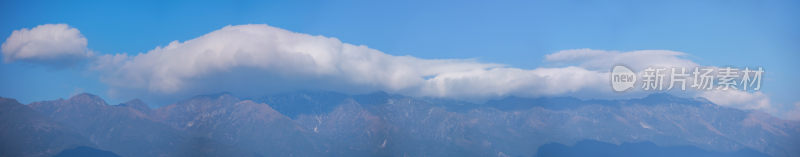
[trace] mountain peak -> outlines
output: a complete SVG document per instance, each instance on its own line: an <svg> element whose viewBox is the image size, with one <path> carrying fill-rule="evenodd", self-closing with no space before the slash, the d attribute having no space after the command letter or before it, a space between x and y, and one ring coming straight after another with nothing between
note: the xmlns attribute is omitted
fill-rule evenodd
<svg viewBox="0 0 800 157"><path fill-rule="evenodd" d="M671 94L665 93L652 93L645 97L644 99L683 99L683 98L675 96Z"/></svg>
<svg viewBox="0 0 800 157"><path fill-rule="evenodd" d="M197 99L237 99L238 101L238 97L233 96L230 92L219 92L221 93L208 94L202 95L198 95L191 98L188 100Z"/></svg>
<svg viewBox="0 0 800 157"><path fill-rule="evenodd" d="M390 96L390 94L384 91L377 91L373 92L365 94L363 95L379 96Z"/></svg>
<svg viewBox="0 0 800 157"><path fill-rule="evenodd" d="M708 102L703 99L699 99L686 97L682 97L667 93L654 93L639 99L633 99L634 102L638 102L644 104L653 104L674 103L696 105L698 105L708 103Z"/></svg>
<svg viewBox="0 0 800 157"><path fill-rule="evenodd" d="M3 106L7 105L10 106L16 105L20 105L22 104L17 101L17 100L12 98L8 98L0 97L0 105Z"/></svg>
<svg viewBox="0 0 800 157"><path fill-rule="evenodd" d="M210 104L233 104L240 101L239 97L234 96L227 92L223 92L221 93L210 94L202 95L197 95L185 100L179 101L176 105L194 104L198 103L203 104L207 104L207 102L215 102Z"/></svg>
<svg viewBox="0 0 800 157"><path fill-rule="evenodd" d="M142 100L138 99L133 99L131 100L130 100L121 104L122 105L128 106L135 105L146 105Z"/></svg>
<svg viewBox="0 0 800 157"><path fill-rule="evenodd" d="M88 93L81 93L76 95L75 95L69 98L70 101L104 101L103 99L96 95L95 95Z"/></svg>
<svg viewBox="0 0 800 157"><path fill-rule="evenodd" d="M88 93L82 93L73 96L68 99L67 101L71 102L74 104L92 104L103 105L107 105L105 101L105 100L100 97L99 96Z"/></svg>
<svg viewBox="0 0 800 157"><path fill-rule="evenodd" d="M149 106L141 100L139 99L135 99L119 104L119 106L126 107L128 107L136 109L145 112L143 111L147 111L151 110Z"/></svg>

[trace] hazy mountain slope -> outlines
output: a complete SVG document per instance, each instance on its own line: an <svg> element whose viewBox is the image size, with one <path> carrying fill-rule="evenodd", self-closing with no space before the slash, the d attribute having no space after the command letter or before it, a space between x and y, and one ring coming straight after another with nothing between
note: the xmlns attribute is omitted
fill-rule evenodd
<svg viewBox="0 0 800 157"><path fill-rule="evenodd" d="M0 156L51 156L65 149L78 146L88 146L92 144L78 133L74 132L60 124L22 104L13 99L4 98L0 97Z"/></svg>
<svg viewBox="0 0 800 157"><path fill-rule="evenodd" d="M35 109L40 112L75 130L87 138L100 149L108 150L123 156L173 156L188 153L196 150L189 150L181 151L177 148L191 146L193 138L178 130L173 129L159 122L155 121L146 114L141 112L137 109L123 106L109 106L99 97L89 94L80 94L65 100L61 100L37 102L30 104L31 108ZM224 146L213 144L221 149L227 148Z"/></svg>
<svg viewBox="0 0 800 157"><path fill-rule="evenodd" d="M55 155L54 157L119 157L119 155L113 153L113 152L95 149L90 147L86 147L80 146L82 147L71 148L73 149L67 149Z"/></svg>
<svg viewBox="0 0 800 157"><path fill-rule="evenodd" d="M325 92L298 92L268 96L254 101L241 99L226 93L193 97L177 103L153 109L140 101L131 101L111 107L100 98L89 94L80 94L66 100L36 102L29 105L5 105L3 111L28 109L29 114L17 115L24 112L3 112L2 116L11 117L15 121L3 121L4 126L19 126L23 128L36 128L36 123L21 123L20 117L38 117L44 121L55 119L50 128L58 128L63 123L63 128L50 130L74 130L78 137L85 137L87 144L124 156L534 156L539 147L548 144L573 145L579 141L590 140L613 144L650 142L660 147L690 147L710 152L729 153L750 149L772 156L797 156L800 152L799 145L800 123L778 119L763 113L739 110L715 105L704 99L682 98L664 94L655 94L640 99L618 100L583 100L572 98L520 98L512 97L480 103L473 103L441 99L418 98L389 94L381 92L362 95L349 95ZM23 137L45 137L42 141L53 141L73 136L65 135L51 136L46 132L33 132L22 129L7 129L5 135L19 135ZM68 147L42 145L46 150L32 149L25 152L44 152L51 155ZM261 101L273 102L279 109ZM32 121L38 118L25 118Z"/></svg>
<svg viewBox="0 0 800 157"><path fill-rule="evenodd" d="M211 139L221 143L266 156L311 156L317 154L312 143L306 136L308 132L295 123L291 119L272 109L269 105L256 103L248 100L241 101L237 98L227 94L217 95L199 96L185 101L160 108L156 112L162 122L193 136Z"/></svg>
<svg viewBox="0 0 800 157"><path fill-rule="evenodd" d="M343 104L336 106L330 113L314 115L300 115L295 121L307 130L310 130L309 135L315 142L315 147L328 155L335 156L383 156L388 155L387 149L392 148L387 145L385 141L392 140L388 135L387 125L380 117L365 110L361 105L354 101L350 100L346 100Z"/></svg>
<svg viewBox="0 0 800 157"><path fill-rule="evenodd" d="M538 146L552 142L569 144L588 139L614 143L649 141L660 145L677 146L693 146L714 151L729 152L749 148L777 156L790 156L800 153L794 148L798 146L798 123L777 119L761 113L745 111L715 105L703 99L680 98L665 94L655 94L645 98L626 100L593 100L585 101L569 98L543 98L537 99L511 98L479 104L456 102L422 99L399 96L382 96L383 101L372 99L373 104L363 105L354 101L338 106L366 106L358 109L334 111L328 114L301 115L298 121L309 129L320 128L320 124L340 124L339 128L327 126L326 130L332 130L334 135L346 134L371 129L385 130L385 137L372 137L360 140L371 144L366 147L376 145L374 141L386 140L390 149L378 151L394 155L469 155L482 156L502 154L516 156L527 156L534 155ZM373 123L377 123L379 127L358 126L346 125L353 122L357 115L375 115ZM354 118L328 118L333 115L349 115ZM354 100L360 96L352 96Z"/></svg>
<svg viewBox="0 0 800 157"><path fill-rule="evenodd" d="M135 100L127 101L116 106L120 107L124 107L128 108L133 109L144 114L149 117L150 117L153 111L149 106L142 101L138 99L133 99Z"/></svg>
<svg viewBox="0 0 800 157"><path fill-rule="evenodd" d="M302 114L322 114L330 112L338 105L345 102L345 101L349 96L341 93L329 92L316 92L304 91L300 92L284 93L266 96L256 99L256 101L270 105L274 109L291 118L296 118Z"/></svg>
<svg viewBox="0 0 800 157"><path fill-rule="evenodd" d="M745 149L733 152L717 152L704 150L696 147L686 146L682 146L662 147L649 142L629 143L625 143L618 145L590 140L585 140L577 143L573 146L567 146L556 143L547 144L539 147L536 157L584 157L588 156L601 157L639 157L643 156L654 157L673 157L677 156L684 157L766 157L767 155L758 152L751 149Z"/></svg>

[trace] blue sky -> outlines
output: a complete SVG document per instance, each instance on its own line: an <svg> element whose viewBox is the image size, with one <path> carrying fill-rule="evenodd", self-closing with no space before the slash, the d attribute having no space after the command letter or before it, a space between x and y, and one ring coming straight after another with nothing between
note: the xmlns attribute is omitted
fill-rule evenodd
<svg viewBox="0 0 800 157"><path fill-rule="evenodd" d="M408 55L428 59L475 58L483 62L499 63L526 69L551 66L544 61L544 56L561 50L585 48L622 51L660 49L684 52L690 54L689 58L703 65L726 66L763 66L766 70L763 91L772 98L773 103L789 104L797 102L796 93L800 93L800 76L795 69L800 66L796 60L800 58L800 2L796 1L652 1L567 1L537 2L523 1L486 3L478 1L441 2L419 1L387 2L361 1L333 2L328 1L272 2L228 1L224 2L186 1L167 2L155 1L117 2L95 1L2 1L0 5L0 35L5 39L15 30L51 23L64 23L78 29L88 40L88 48L99 54L127 53L133 55L151 50L157 46L164 46L174 40L183 41L195 38L228 25L251 24L266 24L296 32L337 38L346 43L365 45L391 55L400 56ZM16 98L25 103L33 101L68 97L77 92L91 92L105 97L109 87L100 81L95 73L88 72L79 67L56 69L17 62L0 64L0 96ZM123 101L110 98L111 103Z"/></svg>

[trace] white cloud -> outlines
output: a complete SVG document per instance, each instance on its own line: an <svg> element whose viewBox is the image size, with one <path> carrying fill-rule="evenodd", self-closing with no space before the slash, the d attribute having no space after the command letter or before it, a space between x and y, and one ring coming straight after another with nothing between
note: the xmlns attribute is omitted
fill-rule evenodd
<svg viewBox="0 0 800 157"><path fill-rule="evenodd" d="M739 90L711 90L709 91L704 91L699 94L699 96L704 97L718 105L729 106L742 109L762 110L766 110L771 109L769 97L761 92L754 92L752 93Z"/></svg>
<svg viewBox="0 0 800 157"><path fill-rule="evenodd" d="M25 28L13 31L11 35L6 40L2 45L3 60L7 63L19 60L20 61L48 64L58 64L73 63L91 56L91 54L87 47L87 39L81 34L79 30L71 27L65 24L45 24L29 29Z"/></svg>
<svg viewBox="0 0 800 157"><path fill-rule="evenodd" d="M686 58L687 54L680 52L665 50L644 50L625 52L585 49L576 49L572 50L566 50L547 55L545 61L558 65L573 65L599 72L611 70L609 69L617 64L625 65L636 71L640 72L647 67L667 67L686 68L687 74L700 65ZM771 104L769 97L761 92L749 92L738 90L722 90L718 89L706 90L694 90L687 85L687 91L670 91L668 92L687 94L705 98L716 104L735 108L751 110L758 110L774 114L779 114L784 111L775 109L778 107ZM648 93L639 89L638 85L634 90L625 93L627 94ZM705 68L711 68L718 72L719 67L707 66L702 66ZM671 78L665 78L664 82L669 82ZM687 80L688 84L693 80Z"/></svg>
<svg viewBox="0 0 800 157"><path fill-rule="evenodd" d="M688 55L682 52L663 50L640 50L625 52L588 49L572 49L559 51L545 56L545 62L551 64L556 67L573 66L591 71L602 73L605 80L604 86L610 86L608 80L609 75L608 73L615 65L623 65L629 68L635 72L640 72L647 68L651 67L672 68L686 68L687 72L690 72L692 68L697 67L698 64L683 57ZM630 93L643 92L635 87ZM669 82L670 78L665 78L664 82ZM610 90L605 90L609 92Z"/></svg>
<svg viewBox="0 0 800 157"><path fill-rule="evenodd" d="M122 54L100 56L94 68L103 72L102 80L111 85L113 92L122 95L133 93L157 93L161 95L190 95L210 92L229 91L239 94L256 96L271 91L284 91L310 88L346 92L354 92L385 91L409 95L439 97L479 99L510 95L531 96L567 94L584 91L601 91L593 88L606 88L607 80L603 72L592 71L577 67L525 69L511 68L499 64L483 63L472 60L441 59L422 59L409 56L392 56L371 48L344 43L334 38L297 33L265 25L241 25L226 27L194 39L183 42L175 41L164 47L158 47L145 53L132 56Z"/></svg>
<svg viewBox="0 0 800 157"><path fill-rule="evenodd" d="M607 88L607 74L602 72L592 71L577 67L566 67L562 68L539 68L530 70L511 68L476 69L471 71L451 72L444 72L428 80L423 84L422 95L441 97L474 98L481 98L503 96L507 95L532 96L567 95L583 91L590 91L597 92L597 89L603 89Z"/></svg>
<svg viewBox="0 0 800 157"><path fill-rule="evenodd" d="M593 70L607 71L615 65L620 64L627 66L633 70L638 71L648 67L681 67L692 68L699 65L692 61L684 58L685 53L666 50L642 50L626 52L609 51L588 49L575 49L571 50L565 50L544 56L546 61L557 64L577 64L578 66Z"/></svg>
<svg viewBox="0 0 800 157"><path fill-rule="evenodd" d="M635 90L623 94L611 92L607 73L613 65L626 65L637 71L651 66L693 68L699 64L685 58L688 54L666 50L645 50L625 52L584 49L566 50L547 55L545 61L555 66L546 68L524 69L509 67L504 65L459 59L422 59L409 56L393 56L365 46L344 43L335 38L296 33L266 25L240 25L225 27L197 38L182 42L174 41L165 46L135 55L119 54L96 56L91 68L100 72L101 80L110 86L109 94L119 97L132 98L136 97L165 102L193 95L226 91L245 96L259 96L270 93L309 89L314 90L328 90L349 93L380 91L416 96L452 98L470 100L480 100L511 95L527 97L548 96L576 96L586 98L615 98L647 95L647 91ZM3 45L3 53L6 60L56 60L73 57L84 58L90 55L86 46L86 40L78 30L63 24L47 25L15 31ZM717 104L744 109L772 110L767 96L759 92L727 91L707 91L691 91L683 94L705 97Z"/></svg>
<svg viewBox="0 0 800 157"><path fill-rule="evenodd" d="M792 107L791 105L791 109L785 113L784 112L784 117L788 118L786 119L796 120L800 120L800 102L796 102Z"/></svg>

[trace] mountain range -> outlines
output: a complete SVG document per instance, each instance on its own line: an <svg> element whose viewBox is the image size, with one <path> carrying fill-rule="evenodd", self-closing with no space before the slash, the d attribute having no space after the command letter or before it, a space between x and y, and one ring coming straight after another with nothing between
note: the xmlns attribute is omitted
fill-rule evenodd
<svg viewBox="0 0 800 157"><path fill-rule="evenodd" d="M0 156L62 156L66 153L87 152L98 154L126 156L570 156L569 152L591 152L593 147L608 148L612 156L632 154L618 151L632 149L653 150L652 153L680 155L687 153L728 156L800 156L800 122L779 119L762 112L742 110L716 105L703 98L685 98L659 93L636 99L614 100L584 100L567 97L524 98L510 97L478 103L444 99L412 97L381 92L353 95L331 92L313 92L306 91L270 95L256 98L240 98L227 93L197 96L169 105L152 108L140 100L133 100L116 105L109 105L100 97L85 93L76 95L70 98L21 104L12 98L0 98Z"/></svg>

